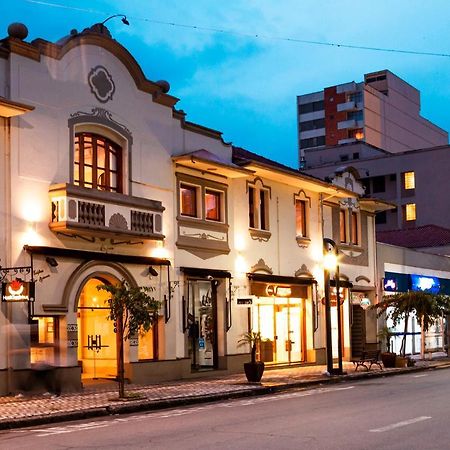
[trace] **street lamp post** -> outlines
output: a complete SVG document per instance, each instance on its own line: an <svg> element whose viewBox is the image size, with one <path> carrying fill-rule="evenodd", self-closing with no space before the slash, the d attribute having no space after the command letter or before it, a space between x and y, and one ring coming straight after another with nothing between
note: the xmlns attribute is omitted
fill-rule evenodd
<svg viewBox="0 0 450 450"><path fill-rule="evenodd" d="M340 291L340 277L338 259L338 249L336 244L332 239L324 238L323 243L324 269L325 318L326 334L326 349L327 369L328 375L339 375L343 374L342 357L342 341L341 318ZM330 272L334 271L334 278L336 293L337 321L338 337L338 367L334 369L333 358L333 343L332 334L331 311L330 286Z"/></svg>

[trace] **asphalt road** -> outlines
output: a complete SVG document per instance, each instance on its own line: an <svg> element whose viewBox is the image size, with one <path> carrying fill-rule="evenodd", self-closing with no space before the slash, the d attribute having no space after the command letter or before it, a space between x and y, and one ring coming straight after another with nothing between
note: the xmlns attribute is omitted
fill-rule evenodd
<svg viewBox="0 0 450 450"><path fill-rule="evenodd" d="M117 416L0 432L0 449L162 449L166 450L211 449L277 449L334 449L450 449L450 368L327 386L315 389L288 391L284 393L125 416Z"/></svg>

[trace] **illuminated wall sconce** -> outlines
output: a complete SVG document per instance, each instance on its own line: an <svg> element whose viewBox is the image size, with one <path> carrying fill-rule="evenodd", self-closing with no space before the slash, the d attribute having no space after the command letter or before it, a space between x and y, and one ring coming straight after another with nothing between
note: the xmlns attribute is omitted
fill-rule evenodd
<svg viewBox="0 0 450 450"><path fill-rule="evenodd" d="M367 310L370 307L371 303L370 299L367 297L363 297L362 299L361 297L360 304L361 308L363 308L363 310Z"/></svg>

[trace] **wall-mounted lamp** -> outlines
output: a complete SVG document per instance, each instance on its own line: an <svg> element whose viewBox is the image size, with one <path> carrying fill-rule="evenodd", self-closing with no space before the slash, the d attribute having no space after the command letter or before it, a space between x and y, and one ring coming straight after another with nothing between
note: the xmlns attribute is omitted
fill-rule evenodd
<svg viewBox="0 0 450 450"><path fill-rule="evenodd" d="M371 303L370 299L368 297L364 297L360 299L360 305L363 310L367 310L370 307Z"/></svg>
<svg viewBox="0 0 450 450"><path fill-rule="evenodd" d="M52 257L47 256L46 259L47 264L51 267L57 267L58 265L58 263L56 259Z"/></svg>
<svg viewBox="0 0 450 450"><path fill-rule="evenodd" d="M151 266L150 265L148 269L149 275L154 276L158 276L158 272Z"/></svg>

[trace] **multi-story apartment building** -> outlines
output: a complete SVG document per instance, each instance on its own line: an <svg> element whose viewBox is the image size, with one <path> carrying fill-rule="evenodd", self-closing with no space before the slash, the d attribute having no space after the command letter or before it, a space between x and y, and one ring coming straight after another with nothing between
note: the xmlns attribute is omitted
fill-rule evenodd
<svg viewBox="0 0 450 450"><path fill-rule="evenodd" d="M351 166L358 170L359 176L365 187L367 195L383 199L396 205L396 209L385 211L377 215L376 220L378 231L406 229L435 225L439 227L450 229L450 208L448 208L448 193L450 189L450 146L446 145L428 148L392 153L384 151L363 143L354 143L316 150L315 156L318 162L315 166L307 167L305 172L324 179L333 175L335 171L339 171L346 167Z"/></svg>
<svg viewBox="0 0 450 450"><path fill-rule="evenodd" d="M221 133L187 121L184 113L175 108L178 99L168 93L168 83L148 81L133 56L100 23L52 43L42 39L26 42L27 27L16 23L0 44L0 259L3 303L0 314L0 392L5 393L33 386L33 365L45 361L53 366L63 389L78 389L85 378L115 378L117 345L113 324L107 318L107 298L96 288L103 283L117 283L123 280L133 286L148 286L162 305L158 323L147 333L127 340L125 354L127 375L134 383L199 376L209 370L238 371L248 356L248 349L237 347L241 334L251 329L262 332L265 344L260 356L267 364L325 362L323 238L335 240L340 256L340 294L332 293L332 336L342 329L342 353L346 360L366 342L377 342L375 312L361 309L362 301L376 301L375 213L388 205L363 197L363 189L351 172L338 175L331 184L222 142ZM367 327L354 331L352 317L366 317Z"/></svg>
<svg viewBox="0 0 450 450"><path fill-rule="evenodd" d="M317 92L297 96L299 158L301 167L316 164L315 150L328 146L358 142L363 142L390 152L400 152L412 149L431 147L448 144L448 133L424 118L420 114L420 92L388 70L365 74L363 82L351 82L329 87Z"/></svg>

